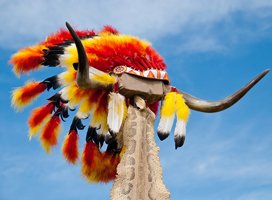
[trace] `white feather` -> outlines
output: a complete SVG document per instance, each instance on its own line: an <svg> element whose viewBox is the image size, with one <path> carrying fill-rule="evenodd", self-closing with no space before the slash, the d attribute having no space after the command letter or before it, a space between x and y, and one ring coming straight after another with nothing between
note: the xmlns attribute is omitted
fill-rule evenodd
<svg viewBox="0 0 272 200"><path fill-rule="evenodd" d="M157 132L164 133L168 133L168 135L171 131L173 124L175 116L175 113L174 113L169 117L161 116L161 117L157 130Z"/></svg>
<svg viewBox="0 0 272 200"><path fill-rule="evenodd" d="M185 137L186 135L186 121L182 119L177 119L177 121L174 133L174 138L179 137Z"/></svg>
<svg viewBox="0 0 272 200"><path fill-rule="evenodd" d="M119 131L122 124L124 114L124 107L123 107L125 99L121 94L112 92L108 95L110 96L108 104L108 110L107 123L108 127L113 133L117 134Z"/></svg>

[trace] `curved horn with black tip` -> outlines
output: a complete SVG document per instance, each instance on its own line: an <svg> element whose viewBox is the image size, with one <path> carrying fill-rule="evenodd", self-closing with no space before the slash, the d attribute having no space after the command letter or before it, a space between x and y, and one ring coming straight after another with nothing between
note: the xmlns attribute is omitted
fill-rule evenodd
<svg viewBox="0 0 272 200"><path fill-rule="evenodd" d="M89 72L90 68L88 64L88 61L86 53L82 43L80 39L68 22L66 22L66 25L75 43L78 53L78 65L76 81L79 88L84 89L105 89L109 90L113 87L112 86L111 84L106 85L94 80L89 78Z"/></svg>
<svg viewBox="0 0 272 200"><path fill-rule="evenodd" d="M247 92L265 76L270 70L268 69L261 73L253 79L247 84L239 90L233 94L221 100L217 101L208 101L197 98L189 94L182 91L178 90L178 93L182 94L189 108L197 111L209 113L219 112L224 110L230 107L240 100Z"/></svg>

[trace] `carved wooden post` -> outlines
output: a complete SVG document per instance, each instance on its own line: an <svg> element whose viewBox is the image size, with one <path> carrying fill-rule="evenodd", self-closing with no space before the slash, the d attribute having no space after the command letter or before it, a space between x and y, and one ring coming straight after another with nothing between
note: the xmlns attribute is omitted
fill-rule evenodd
<svg viewBox="0 0 272 200"><path fill-rule="evenodd" d="M154 199L159 200L167 200L171 197L169 192L163 183L162 178L162 170L158 155L159 149L156 145L154 137L154 130L155 114L150 109L145 106L145 101L136 95L135 100L136 108L130 105L128 109L127 118L124 124L122 134L119 140L123 140L123 144L127 147L123 155L120 163L117 168L117 172L118 174L112 188L110 195L112 200L121 200L123 199L140 200Z"/></svg>

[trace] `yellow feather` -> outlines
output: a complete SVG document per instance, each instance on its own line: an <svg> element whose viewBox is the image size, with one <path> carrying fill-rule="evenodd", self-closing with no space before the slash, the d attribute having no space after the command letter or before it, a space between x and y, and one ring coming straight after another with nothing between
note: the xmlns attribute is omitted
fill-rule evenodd
<svg viewBox="0 0 272 200"><path fill-rule="evenodd" d="M177 94L176 97L176 101L177 113L177 117L178 119L182 119L186 121L186 123L190 114L190 110L186 104L185 105L185 100L183 98L181 94Z"/></svg>
<svg viewBox="0 0 272 200"><path fill-rule="evenodd" d="M161 112L161 116L170 117L175 112L176 108L175 101L176 94L175 92L172 92L168 93L165 97L164 104L162 106Z"/></svg>
<svg viewBox="0 0 272 200"><path fill-rule="evenodd" d="M106 73L100 73L102 74L91 76L93 77L89 77L99 82L104 85L113 84L117 83L116 82L115 78L113 77L115 76L110 76Z"/></svg>

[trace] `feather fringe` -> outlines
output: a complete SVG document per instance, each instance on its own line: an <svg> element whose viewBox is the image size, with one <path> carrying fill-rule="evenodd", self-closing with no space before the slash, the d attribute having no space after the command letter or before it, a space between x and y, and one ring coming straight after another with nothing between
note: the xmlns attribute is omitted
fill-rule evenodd
<svg viewBox="0 0 272 200"><path fill-rule="evenodd" d="M40 138L41 144L44 149L47 153L50 153L53 147L55 147L58 143L59 134L61 131L61 126L60 128L61 121L59 117L55 115L53 115L50 119L45 125L41 133Z"/></svg>
<svg viewBox="0 0 272 200"><path fill-rule="evenodd" d="M63 155L67 162L76 165L79 158L79 146L78 148L79 137L76 131L74 130L72 130L66 137L65 141L64 141L62 149Z"/></svg>
<svg viewBox="0 0 272 200"><path fill-rule="evenodd" d="M13 108L17 111L22 110L27 106L32 103L35 98L46 90L47 85L44 83L43 82L29 81L22 87L17 88L13 91L12 96L11 105L15 107Z"/></svg>
<svg viewBox="0 0 272 200"><path fill-rule="evenodd" d="M54 105L52 103L48 103L48 104L42 107L39 107L31 111L31 114L28 121L29 131L29 139L30 141L33 135L38 135L38 133L41 127L44 123L44 122L48 121L49 118L51 114L54 109Z"/></svg>
<svg viewBox="0 0 272 200"><path fill-rule="evenodd" d="M174 121L176 108L176 103L175 105L176 97L176 93L174 92L169 92L165 97L165 99L161 109L161 113L160 120L157 130L158 135L160 139L161 140L162 140L166 139L169 135Z"/></svg>

